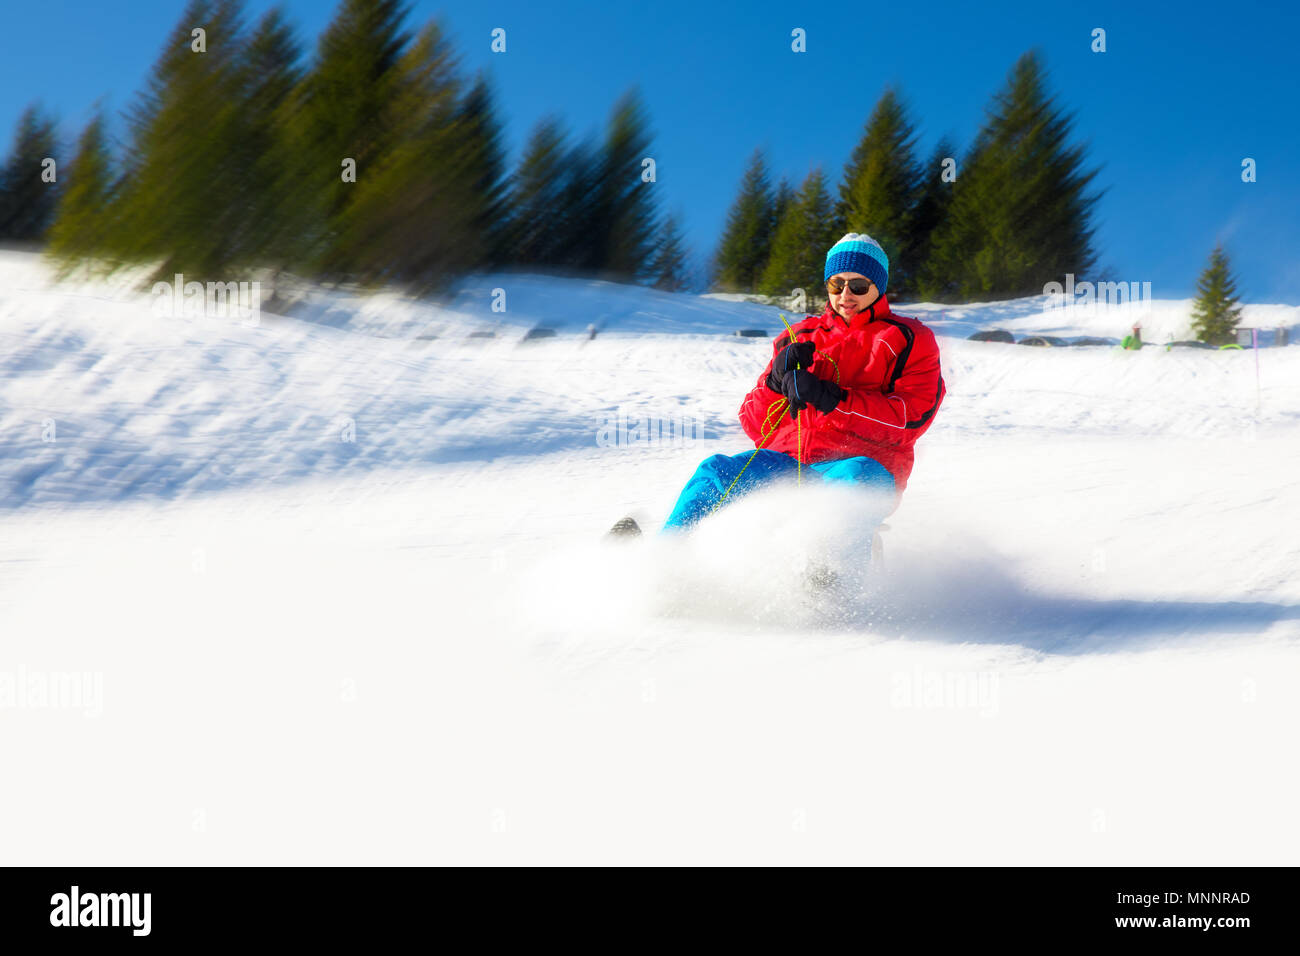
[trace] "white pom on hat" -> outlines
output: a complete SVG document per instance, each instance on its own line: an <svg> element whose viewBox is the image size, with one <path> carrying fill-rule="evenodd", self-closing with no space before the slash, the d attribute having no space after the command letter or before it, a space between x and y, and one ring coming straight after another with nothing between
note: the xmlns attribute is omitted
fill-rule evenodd
<svg viewBox="0 0 1300 956"><path fill-rule="evenodd" d="M836 244L852 241L859 241L869 243L883 250L879 243L868 235L864 234L850 232L845 234Z"/></svg>

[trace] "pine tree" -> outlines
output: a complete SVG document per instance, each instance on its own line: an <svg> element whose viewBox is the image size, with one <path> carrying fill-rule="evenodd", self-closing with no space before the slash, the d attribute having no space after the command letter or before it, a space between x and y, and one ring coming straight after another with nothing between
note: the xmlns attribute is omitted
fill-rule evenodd
<svg viewBox="0 0 1300 956"><path fill-rule="evenodd" d="M504 225L505 217L503 172L504 164L501 143L501 127L497 117L490 87L484 74L480 72L459 107L455 123L460 130L465 173L473 185L467 200L474 206L472 227L481 237L484 265L491 267L504 264L507 254Z"/></svg>
<svg viewBox="0 0 1300 956"><path fill-rule="evenodd" d="M249 36L243 28L240 0L193 0L171 33L145 90L129 114L132 143L131 158L120 185L94 179L110 175L101 120L88 129L80 151L93 175L74 203L61 211L55 253L64 257L97 254L158 262L157 275L185 272L198 279L228 279L232 269L265 264L285 265L305 230L300 212L304 200L302 169L294 164L298 144L286 139L293 115L299 48L281 12L270 11ZM194 49L193 28L205 30L205 49Z"/></svg>
<svg viewBox="0 0 1300 956"><path fill-rule="evenodd" d="M393 160L400 137L410 131L414 117L402 113L413 108L409 97L403 98L403 61L412 40L404 25L408 9L400 0L344 0L319 40L315 62L303 83L302 149L310 162L309 192L316 197L317 215L323 224L311 257L316 272L337 278L356 272L361 251L343 241L344 219L350 220L353 240L360 234L356 215L348 211L363 186L373 179L381 162ZM355 163L356 182L344 181L344 160Z"/></svg>
<svg viewBox="0 0 1300 956"><path fill-rule="evenodd" d="M912 217L919 189L920 170L915 159L915 132L900 98L894 88L886 88L868 119L862 138L856 147L845 170L837 212L839 222L836 231L866 233L880 243L891 261L890 291L910 291L915 265L907 256L907 243L913 229Z"/></svg>
<svg viewBox="0 0 1300 956"><path fill-rule="evenodd" d="M757 286L769 256L771 240L775 225L773 219L773 199L763 150L755 150L743 176L739 192L728 214L726 227L714 257L713 270L713 287L725 292L752 292Z"/></svg>
<svg viewBox="0 0 1300 956"><path fill-rule="evenodd" d="M1069 143L1074 120L1046 92L1045 71L1036 53L1023 54L1010 72L1005 88L995 96L988 118L958 176L947 221L936 231L923 282L923 294L930 299L1012 297L1040 293L1045 283L1064 280L1066 273L1085 274L1095 265L1091 220L1098 196L1086 194L1097 172L1084 170L1084 148Z"/></svg>
<svg viewBox="0 0 1300 956"><path fill-rule="evenodd" d="M795 198L796 192L786 177L782 177L776 189L772 203L771 230L773 235L782 218Z"/></svg>
<svg viewBox="0 0 1300 956"><path fill-rule="evenodd" d="M567 171L565 137L560 120L549 115L537 124L525 145L519 164L508 185L507 261L522 266L556 266L564 260L564 226Z"/></svg>
<svg viewBox="0 0 1300 956"><path fill-rule="evenodd" d="M816 168L805 180L779 224L773 239L771 257L760 281L759 291L767 295L786 296L795 288L803 288L811 300L819 296L824 286L822 279L826 254L838 236L833 200L827 188L825 174Z"/></svg>
<svg viewBox="0 0 1300 956"><path fill-rule="evenodd" d="M333 251L358 279L368 284L401 283L420 293L446 289L453 277L484 260L484 237L476 230L481 208L474 193L478 171L465 162L464 129L456 123L461 91L452 54L441 25L433 23L424 29L394 69L390 81L395 91L391 108L398 121L389 131L390 146L386 153L372 155L372 170L364 177L359 175L354 196L340 214Z"/></svg>
<svg viewBox="0 0 1300 956"><path fill-rule="evenodd" d="M943 180L943 166L945 159L956 157L955 146L945 136L938 143L930 159L922 168L908 234L905 240L903 257L909 264L913 279L910 294L920 292L920 278L929 259L934 232L947 220L955 183Z"/></svg>
<svg viewBox="0 0 1300 956"><path fill-rule="evenodd" d="M558 256L556 263L566 271L587 274L599 272L607 258L611 219L604 149L589 135L568 149L565 155L560 216L551 224L555 231Z"/></svg>
<svg viewBox="0 0 1300 956"><path fill-rule="evenodd" d="M757 290L771 256L772 246L778 227L795 200L796 196L796 191L789 181L787 177L783 176L776 187L771 205L771 212L769 220L769 237L764 257L757 267L753 290Z"/></svg>
<svg viewBox="0 0 1300 956"><path fill-rule="evenodd" d="M52 219L58 198L58 183L44 181L44 159L55 159L55 123L42 116L36 105L27 108L20 117L12 149L0 173L0 239L34 241L43 237Z"/></svg>
<svg viewBox="0 0 1300 956"><path fill-rule="evenodd" d="M192 0L170 35L139 102L131 112L132 150L121 207L120 247L129 258L155 261L159 277L182 271L200 280L219 278L238 256L240 207L226 201L247 188L241 178L246 172L231 154L243 131L241 4L236 0ZM191 30L200 25L206 32L206 53L192 50Z"/></svg>
<svg viewBox="0 0 1300 956"><path fill-rule="evenodd" d="M596 269L611 278L637 280L647 277L658 226L656 210L656 183L643 181L643 160L650 155L652 138L646 112L638 91L634 89L622 96L614 106L608 126L602 156L600 183L600 200L597 204L595 221L590 226L600 254Z"/></svg>
<svg viewBox="0 0 1300 956"><path fill-rule="evenodd" d="M259 20L241 55L240 74L239 140L231 144L229 160L240 172L235 181L238 192L227 201L239 214L231 221L232 259L242 265L283 267L296 264L305 256L304 241L315 225L308 220L312 208L307 193L308 172L302 157L301 142L296 138L300 85L303 73L299 65L301 49L280 9L272 9Z"/></svg>
<svg viewBox="0 0 1300 956"><path fill-rule="evenodd" d="M568 148L559 121L552 117L538 124L525 147L520 163L509 181L509 259L514 263L635 281L655 277L653 261L660 234L653 182L642 182L642 160L650 155L651 136L639 94L634 90L620 98L612 110L603 141L598 146L588 138Z"/></svg>
<svg viewBox="0 0 1300 956"><path fill-rule="evenodd" d="M688 284L686 269L687 252L680 228L680 216L674 213L667 217L662 227L657 246L650 268L654 288L675 292L685 290Z"/></svg>
<svg viewBox="0 0 1300 956"><path fill-rule="evenodd" d="M114 187L113 164L106 140L104 117L98 112L80 135L74 157L67 171L66 182L49 235L48 253L61 262L63 270L67 271L81 259L111 254L114 238L113 211Z"/></svg>
<svg viewBox="0 0 1300 956"><path fill-rule="evenodd" d="M1198 293L1192 309L1192 329L1198 340L1214 345L1233 344L1236 340L1235 329L1242 319L1235 279L1230 273L1229 258L1220 243L1212 251L1208 264L1201 274L1197 285Z"/></svg>

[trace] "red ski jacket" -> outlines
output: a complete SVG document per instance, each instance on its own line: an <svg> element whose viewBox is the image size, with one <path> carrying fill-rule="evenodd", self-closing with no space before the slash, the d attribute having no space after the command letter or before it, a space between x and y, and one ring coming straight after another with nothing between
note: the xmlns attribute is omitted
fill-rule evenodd
<svg viewBox="0 0 1300 956"><path fill-rule="evenodd" d="M874 458L892 474L900 497L913 467L913 444L929 427L945 395L938 345L932 332L917 319L893 314L884 295L848 322L829 307L819 316L809 315L793 327L797 342L812 341L817 349L809 372L840 385L848 395L826 415L809 405L799 415L799 430L785 408L784 397L765 385L775 357L791 341L787 332L774 339L772 354L754 389L747 394L738 412L741 425L756 446L790 454L805 463L860 456Z"/></svg>

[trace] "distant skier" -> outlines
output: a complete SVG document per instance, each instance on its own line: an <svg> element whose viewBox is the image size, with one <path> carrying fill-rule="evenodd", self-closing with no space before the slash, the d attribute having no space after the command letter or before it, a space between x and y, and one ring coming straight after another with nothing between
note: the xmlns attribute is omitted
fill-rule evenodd
<svg viewBox="0 0 1300 956"><path fill-rule="evenodd" d="M917 319L892 314L886 295L889 261L879 243L864 234L848 233L829 250L823 271L830 302L820 316L809 315L793 327L795 342L784 332L773 341L773 356L740 407L739 422L758 450L729 455L716 454L704 460L683 488L663 530L688 529L723 501L730 501L774 479L793 479L801 461L809 478L822 481L849 481L894 493L881 521L896 509L913 467L913 444L929 427L945 395L938 345L932 332ZM609 532L615 536L640 534L634 519L624 518Z"/></svg>

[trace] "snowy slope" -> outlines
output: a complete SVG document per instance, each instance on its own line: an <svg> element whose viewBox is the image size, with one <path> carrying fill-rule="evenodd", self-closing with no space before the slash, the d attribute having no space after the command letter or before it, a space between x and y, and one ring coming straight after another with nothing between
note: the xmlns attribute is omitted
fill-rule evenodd
<svg viewBox="0 0 1300 956"><path fill-rule="evenodd" d="M655 528L700 457L746 447L735 410L768 356L768 341L731 336L736 328L780 328L773 308L545 276L476 276L446 306L304 288L289 311L250 327L224 319L159 319L125 281L56 285L37 258L0 255L0 718L5 761L26 783L8 791L0 838L13 863L520 862L1283 863L1300 849L1294 762L1283 758L1299 715L1300 527L1300 350L1037 349L964 340L974 328L1120 337L1131 321L1044 313L1042 301L909 308L939 333L949 393L886 537L888 561L880 592L804 607L788 570L805 551L853 558L865 544L833 500L808 488L754 496L721 513L693 540L606 547L598 535L629 510ZM605 444L620 411L698 425L686 442ZM1188 303L1156 302L1143 322L1147 339L1181 338ZM41 705L42 681L86 673L84 706ZM1249 320L1270 328L1300 324L1300 309L1258 305ZM557 329L556 338L520 343L535 326ZM491 313L492 289L506 289L507 312Z"/></svg>

